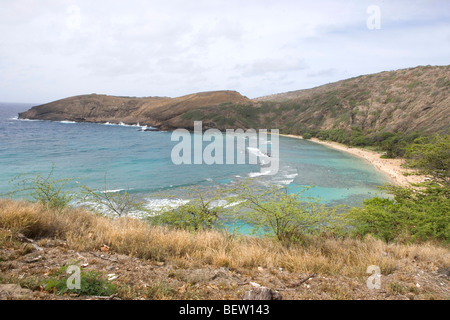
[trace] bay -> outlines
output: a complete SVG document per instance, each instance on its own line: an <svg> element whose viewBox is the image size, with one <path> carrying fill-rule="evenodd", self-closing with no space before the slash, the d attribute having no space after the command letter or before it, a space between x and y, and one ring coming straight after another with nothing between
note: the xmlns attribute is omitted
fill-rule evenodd
<svg viewBox="0 0 450 320"><path fill-rule="evenodd" d="M280 167L277 175L261 175L259 165L174 165L171 160L171 152L177 141L171 141L172 132L160 132L142 131L140 126L111 125L86 123L17 120L17 114L30 108L32 104L8 103L0 103L0 195L6 195L14 186L8 182L19 174L35 175L39 173L43 175L47 174L54 164L54 178L71 178L95 190L128 191L144 199L150 208L179 203L188 200L183 188L192 187L208 190L212 187L236 185L251 177L255 182L265 186L276 185L288 187L289 192L298 192L304 186L314 186L306 194L319 198L326 204L343 204L351 206L360 205L364 199L371 198L379 193L377 187L388 182L385 176L363 160L350 155L312 142L280 136Z"/></svg>

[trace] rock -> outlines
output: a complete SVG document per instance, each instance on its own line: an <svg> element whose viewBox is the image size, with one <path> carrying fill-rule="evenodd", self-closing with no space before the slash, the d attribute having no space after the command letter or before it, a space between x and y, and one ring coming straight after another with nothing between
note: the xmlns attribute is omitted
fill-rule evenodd
<svg viewBox="0 0 450 320"><path fill-rule="evenodd" d="M440 274L445 276L450 277L450 267L448 268L440 268L436 271Z"/></svg>
<svg viewBox="0 0 450 320"><path fill-rule="evenodd" d="M17 237L21 242L23 242L30 243L34 248L35 249L39 251L43 251L43 248L42 248L35 243L35 241L24 236L23 234L19 233L18 232Z"/></svg>
<svg viewBox="0 0 450 320"><path fill-rule="evenodd" d="M282 300L282 295L278 292L269 288L265 287L254 287L254 288L250 290L245 292L242 298L242 300Z"/></svg>
<svg viewBox="0 0 450 320"><path fill-rule="evenodd" d="M406 294L406 297L410 300L414 300L415 299L415 295L413 293L410 293Z"/></svg>
<svg viewBox="0 0 450 320"><path fill-rule="evenodd" d="M56 239L46 239L44 243L43 242L43 246L48 248L55 247L67 247L67 243L62 240Z"/></svg>
<svg viewBox="0 0 450 320"><path fill-rule="evenodd" d="M103 244L101 248L100 247L101 252L108 253L110 252L110 247L104 244Z"/></svg>
<svg viewBox="0 0 450 320"><path fill-rule="evenodd" d="M178 293L183 294L186 292L186 285L182 285L178 290Z"/></svg>
<svg viewBox="0 0 450 320"><path fill-rule="evenodd" d="M114 280L118 278L118 275L114 274L108 274L107 277L108 277L108 281L110 281Z"/></svg>
<svg viewBox="0 0 450 320"><path fill-rule="evenodd" d="M43 256L38 255L40 256L30 258L25 261L28 263L34 263L39 261L43 259Z"/></svg>

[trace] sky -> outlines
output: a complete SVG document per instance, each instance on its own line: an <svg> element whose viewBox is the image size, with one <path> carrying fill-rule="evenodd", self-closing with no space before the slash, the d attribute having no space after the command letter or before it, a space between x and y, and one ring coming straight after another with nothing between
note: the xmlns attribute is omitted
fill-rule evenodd
<svg viewBox="0 0 450 320"><path fill-rule="evenodd" d="M312 1L290 0L200 0L190 1L168 0L94 0L0 0L0 102L44 103L75 95L95 93L122 96L161 96L176 97L197 92L217 90L235 90L250 98L308 88L360 75L425 65L450 65L450 0L367 0L318 0Z"/></svg>

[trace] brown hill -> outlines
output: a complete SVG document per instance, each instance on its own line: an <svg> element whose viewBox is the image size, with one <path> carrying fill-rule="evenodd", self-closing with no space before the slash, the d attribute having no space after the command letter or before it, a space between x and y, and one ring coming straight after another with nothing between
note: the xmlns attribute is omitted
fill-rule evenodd
<svg viewBox="0 0 450 320"><path fill-rule="evenodd" d="M27 111L19 114L19 119L34 119L58 121L69 120L67 121L90 122L104 122L134 124L138 123L151 126L158 127L162 129L171 129L181 127L191 128L191 122L180 117L188 111L217 106L224 103L236 104L249 103L249 99L234 91L213 91L192 94L176 98L155 97L143 98L119 97L93 94L71 97L46 104L34 107Z"/></svg>
<svg viewBox="0 0 450 320"><path fill-rule="evenodd" d="M346 129L353 127L359 128L366 132L394 131L407 132L417 131L436 132L448 132L450 121L450 66L421 66L419 67L361 76L325 85L312 89L295 91L257 98L254 102L261 105L265 103L271 105L272 111L279 114L278 118L272 119L272 124L292 133L300 133L304 128L317 129L331 129L335 128Z"/></svg>

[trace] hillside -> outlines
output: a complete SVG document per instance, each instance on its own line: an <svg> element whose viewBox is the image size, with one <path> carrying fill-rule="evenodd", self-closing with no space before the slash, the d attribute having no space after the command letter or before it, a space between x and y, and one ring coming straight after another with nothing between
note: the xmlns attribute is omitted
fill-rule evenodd
<svg viewBox="0 0 450 320"><path fill-rule="evenodd" d="M311 89L288 92L254 99L249 104L224 104L205 109L191 110L181 117L191 120L202 120L209 127L216 127L222 130L228 128L279 128L281 133L301 135L310 132L335 129L348 132L357 131L359 135L371 135L375 133L392 132L410 133L417 131L425 133L448 133L450 120L450 66L426 66L362 76L325 85Z"/></svg>
<svg viewBox="0 0 450 320"><path fill-rule="evenodd" d="M204 129L214 127L223 130L229 128L278 128L282 133L297 134L318 130L342 129L349 132L356 129L365 134L384 132L397 132L408 133L416 131L427 133L448 133L450 120L450 66L421 66L414 68L384 72L352 78L314 88L272 95L251 100L234 91L218 91L193 94L177 98L129 98L100 95L86 95L69 98L34 107L18 116L22 118L52 120L68 120L77 121L138 123L153 126L168 130L181 127L192 129L194 120L202 120Z"/></svg>
<svg viewBox="0 0 450 320"><path fill-rule="evenodd" d="M263 97L253 100L262 106L271 105L279 116L271 120L274 124L291 133L299 133L305 128L327 130L337 128L348 130L352 127L356 127L367 133L385 131L392 132L396 131L405 132L419 131L434 132L448 132L450 119L450 66L434 67L426 66L361 76L307 90L301 90Z"/></svg>
<svg viewBox="0 0 450 320"><path fill-rule="evenodd" d="M134 124L138 123L160 128L165 130L181 127L191 127L191 122L184 119L180 116L191 110L215 106L224 103L230 103L237 104L250 102L250 100L236 92L232 91L216 91L210 92L196 93L176 98L158 97L141 98L123 97L118 97L94 94L71 97L46 104L34 107L27 111L19 114L19 119L33 119L59 121L65 120L81 122L107 122L116 123L123 122L129 124Z"/></svg>

